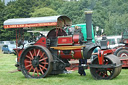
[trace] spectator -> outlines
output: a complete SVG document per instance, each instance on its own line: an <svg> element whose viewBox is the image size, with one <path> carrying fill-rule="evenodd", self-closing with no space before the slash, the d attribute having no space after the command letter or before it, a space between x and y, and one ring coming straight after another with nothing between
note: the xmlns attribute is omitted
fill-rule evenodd
<svg viewBox="0 0 128 85"><path fill-rule="evenodd" d="M81 76L83 76L81 75L86 76L86 74L84 70L84 67L88 66L86 65L87 63L87 59L79 59L79 65L78 72Z"/></svg>

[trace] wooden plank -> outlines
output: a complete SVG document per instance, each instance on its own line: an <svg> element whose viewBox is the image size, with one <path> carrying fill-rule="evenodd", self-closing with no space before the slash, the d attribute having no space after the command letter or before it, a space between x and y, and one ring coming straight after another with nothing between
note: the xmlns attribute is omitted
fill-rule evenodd
<svg viewBox="0 0 128 85"><path fill-rule="evenodd" d="M84 46L60 46L56 47L49 47L57 50L72 50L79 49L83 47L86 47Z"/></svg>

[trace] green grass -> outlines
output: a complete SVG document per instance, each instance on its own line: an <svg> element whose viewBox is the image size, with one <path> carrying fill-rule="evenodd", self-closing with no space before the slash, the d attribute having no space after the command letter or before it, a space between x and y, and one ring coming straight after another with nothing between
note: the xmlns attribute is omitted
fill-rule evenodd
<svg viewBox="0 0 128 85"><path fill-rule="evenodd" d="M62 74L54 76L52 75L51 77L51 75L46 78L38 79L31 79L25 78L23 74L20 72L10 73L10 71L16 70L16 67L14 66L16 62L15 61L16 56L12 54L2 54L0 51L0 85L128 85L128 69L123 69L120 74L120 75L115 78L112 80L94 80L91 75L89 70L86 70L86 72L87 76L79 76L79 75L76 70L70 74Z"/></svg>

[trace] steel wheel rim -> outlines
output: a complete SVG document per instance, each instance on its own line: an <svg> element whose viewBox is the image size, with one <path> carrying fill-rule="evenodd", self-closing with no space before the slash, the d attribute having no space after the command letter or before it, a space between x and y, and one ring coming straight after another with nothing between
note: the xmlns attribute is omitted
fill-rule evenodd
<svg viewBox="0 0 128 85"><path fill-rule="evenodd" d="M117 54L118 57L128 57L128 50L122 49L124 50L120 50Z"/></svg>
<svg viewBox="0 0 128 85"><path fill-rule="evenodd" d="M122 53L121 52L120 57L128 57L128 54L126 53Z"/></svg>
<svg viewBox="0 0 128 85"><path fill-rule="evenodd" d="M43 49L39 46L31 46L31 47L24 51L23 55L22 53L23 58L22 56L20 60L21 62L22 73L26 76L24 77L33 78L42 78L47 76L50 72L52 68L51 69L51 64L50 60L51 62L51 57L49 57L49 55L46 50Z"/></svg>

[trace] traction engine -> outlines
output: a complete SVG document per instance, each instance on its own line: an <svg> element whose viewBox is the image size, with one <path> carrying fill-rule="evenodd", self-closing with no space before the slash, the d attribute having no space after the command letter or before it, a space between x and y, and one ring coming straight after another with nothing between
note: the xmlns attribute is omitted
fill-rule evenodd
<svg viewBox="0 0 128 85"><path fill-rule="evenodd" d="M93 51L96 47L100 47L98 44L94 43L92 43L92 16L92 11L87 11L86 13L85 11L86 17L86 25L87 37L87 41L84 40L83 36L84 36L80 28L76 28L74 31L71 35L67 35L67 33L61 28L63 27L67 27L71 26L71 23L69 18L65 16L60 16L48 17L38 18L40 21L38 19L38 23L34 18L25 19L27 20L31 19L30 20L31 23L23 21L23 20L15 23L15 22L10 24L9 20L5 21L4 24L4 28L16 28L29 27L48 26L54 26L57 28L50 30L46 37L44 36L43 36L38 40L30 46L24 49L25 48L21 49L17 48L15 50L17 53L17 65L18 69L22 71L23 75L28 78L43 78L49 75L62 74L65 69L65 68L70 66L69 60L72 59L90 59L91 56ZM105 49L101 47L101 50L99 50L98 55L98 57L94 58L90 65L89 65L92 76L96 79L112 79L119 75L119 74L121 71L121 64L120 60L116 56L111 53L113 53L112 50L110 50L106 48ZM35 20L37 24L35 24L34 20ZM55 18L56 18L56 20L52 19ZM41 20L45 20L41 22ZM47 22L45 22L46 19Z"/></svg>
<svg viewBox="0 0 128 85"><path fill-rule="evenodd" d="M122 33L122 37L120 43L125 44L122 46L118 46L113 49L114 51L114 56L115 54L118 58L119 56L119 58L123 64L122 67L128 67L128 29L124 29L126 30Z"/></svg>

